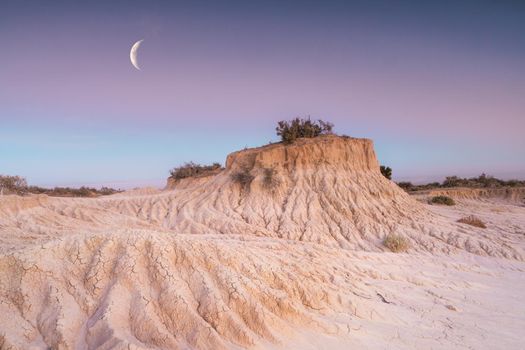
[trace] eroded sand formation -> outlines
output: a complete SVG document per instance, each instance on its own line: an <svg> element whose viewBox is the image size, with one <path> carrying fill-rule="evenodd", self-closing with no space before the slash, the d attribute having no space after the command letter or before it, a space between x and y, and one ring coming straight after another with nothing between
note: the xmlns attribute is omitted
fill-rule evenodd
<svg viewBox="0 0 525 350"><path fill-rule="evenodd" d="M490 201L499 200L507 202L513 202L517 204L525 205L525 187L504 187L502 188L447 188L428 191L428 196L434 196L443 195L452 197L458 199L483 200L488 200Z"/></svg>
<svg viewBox="0 0 525 350"><path fill-rule="evenodd" d="M316 139L305 139L288 146L277 144L233 153L227 157L225 170L212 176L171 182L167 191L137 191L92 199L5 196L0 198L0 315L10 315L0 320L0 349L39 349L235 349L250 348L345 349L351 346L373 348L439 348L464 347L520 348L519 330L525 326L520 289L524 291L525 208L509 204L501 205L463 201L455 208L434 207L418 202L380 174L371 140L327 136ZM401 234L412 243L407 254L391 254L381 243L388 233ZM489 227L484 230L455 222L459 216L472 212L481 213ZM246 187L232 180L233 173L248 173L254 178ZM272 183L268 185L266 169L272 169Z"/></svg>

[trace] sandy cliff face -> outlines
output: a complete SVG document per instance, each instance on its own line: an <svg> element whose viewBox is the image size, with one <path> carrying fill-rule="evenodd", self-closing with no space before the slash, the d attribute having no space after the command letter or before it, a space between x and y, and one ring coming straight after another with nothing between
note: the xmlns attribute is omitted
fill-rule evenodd
<svg viewBox="0 0 525 350"><path fill-rule="evenodd" d="M327 135L313 139L300 139L291 145L273 144L257 148L239 151L228 155L226 165L226 170L236 170L244 168L254 169L273 168L279 170L284 170L291 173L306 169L318 170L322 164L336 167L341 170L348 170L358 172L379 172L379 165L374 150L372 140L351 138Z"/></svg>

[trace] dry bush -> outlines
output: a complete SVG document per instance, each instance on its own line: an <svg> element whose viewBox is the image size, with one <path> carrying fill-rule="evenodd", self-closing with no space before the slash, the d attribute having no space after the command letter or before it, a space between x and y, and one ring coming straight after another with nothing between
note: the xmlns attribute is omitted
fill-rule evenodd
<svg viewBox="0 0 525 350"><path fill-rule="evenodd" d="M243 169L238 171L231 174L231 177L232 181L239 184L243 190L248 190L252 181L253 181L254 177L255 176L251 175L249 169Z"/></svg>
<svg viewBox="0 0 525 350"><path fill-rule="evenodd" d="M174 168L170 171L171 178L177 179L181 179L191 177L197 177L206 175L215 171L221 169L221 165L218 163L214 163L211 165L203 165L197 164L193 162L188 162L181 166Z"/></svg>
<svg viewBox="0 0 525 350"><path fill-rule="evenodd" d="M276 188L280 183L279 179L276 177L276 173L275 169L271 168L264 168L263 173L263 186L265 189L272 190Z"/></svg>
<svg viewBox="0 0 525 350"><path fill-rule="evenodd" d="M399 252L403 252L407 251L410 247L410 243L407 238L403 237L403 236L391 233L386 236L382 244L393 252L397 253Z"/></svg>
<svg viewBox="0 0 525 350"><path fill-rule="evenodd" d="M451 198L447 196L439 195L441 196L435 196L430 199L430 203L432 204L436 204L443 205L452 206L456 204L454 200Z"/></svg>
<svg viewBox="0 0 525 350"><path fill-rule="evenodd" d="M0 194L17 194L22 195L26 193L28 185L26 179L22 177L18 176L0 175Z"/></svg>
<svg viewBox="0 0 525 350"><path fill-rule="evenodd" d="M480 219L477 217L473 215L469 215L469 216L461 218L462 219L457 220L457 222L466 224L477 227L482 228L486 228L486 226L484 222Z"/></svg>

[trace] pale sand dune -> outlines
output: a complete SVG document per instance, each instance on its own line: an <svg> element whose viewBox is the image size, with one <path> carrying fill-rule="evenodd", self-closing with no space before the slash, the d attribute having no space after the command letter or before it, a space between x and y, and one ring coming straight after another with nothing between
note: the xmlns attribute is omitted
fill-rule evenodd
<svg viewBox="0 0 525 350"><path fill-rule="evenodd" d="M218 175L170 184L171 190L160 192L146 190L93 199L0 196L0 316L0 349L329 349L367 348L388 349L456 348L519 349L525 346L520 333L525 327L523 292L525 288L525 208L509 204L463 200L454 209L421 204L380 175L372 144L370 140L329 137L312 140L302 140L291 146L275 145L234 153L227 158L226 169ZM389 253L380 242L389 233L401 234L410 240L412 248L406 254ZM455 222L458 218L473 213L483 218L489 228L481 229ZM244 168L255 178L247 189L233 182L230 175ZM278 185L268 190L264 185L264 168L275 168Z"/></svg>

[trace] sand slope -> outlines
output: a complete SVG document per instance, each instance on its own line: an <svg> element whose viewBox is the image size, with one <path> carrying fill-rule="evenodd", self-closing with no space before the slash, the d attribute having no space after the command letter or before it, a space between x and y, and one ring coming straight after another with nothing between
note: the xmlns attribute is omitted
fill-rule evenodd
<svg viewBox="0 0 525 350"><path fill-rule="evenodd" d="M380 175L371 140L330 137L300 141L290 146L274 145L232 153L227 159L225 170L214 176L171 183L171 189L158 193L152 190L123 193L107 197L86 199L0 196L0 315L10 315L0 320L0 349L252 349L443 348L523 348L519 332L525 327L521 292L524 288L525 208L514 205L464 200L455 208L434 207L419 202ZM413 246L407 254L391 254L380 244L386 233L404 234ZM484 230L455 222L460 216L475 212L490 226ZM255 177L249 186L242 186L231 179L240 170ZM276 185L269 188L265 184L265 169L274 169Z"/></svg>

